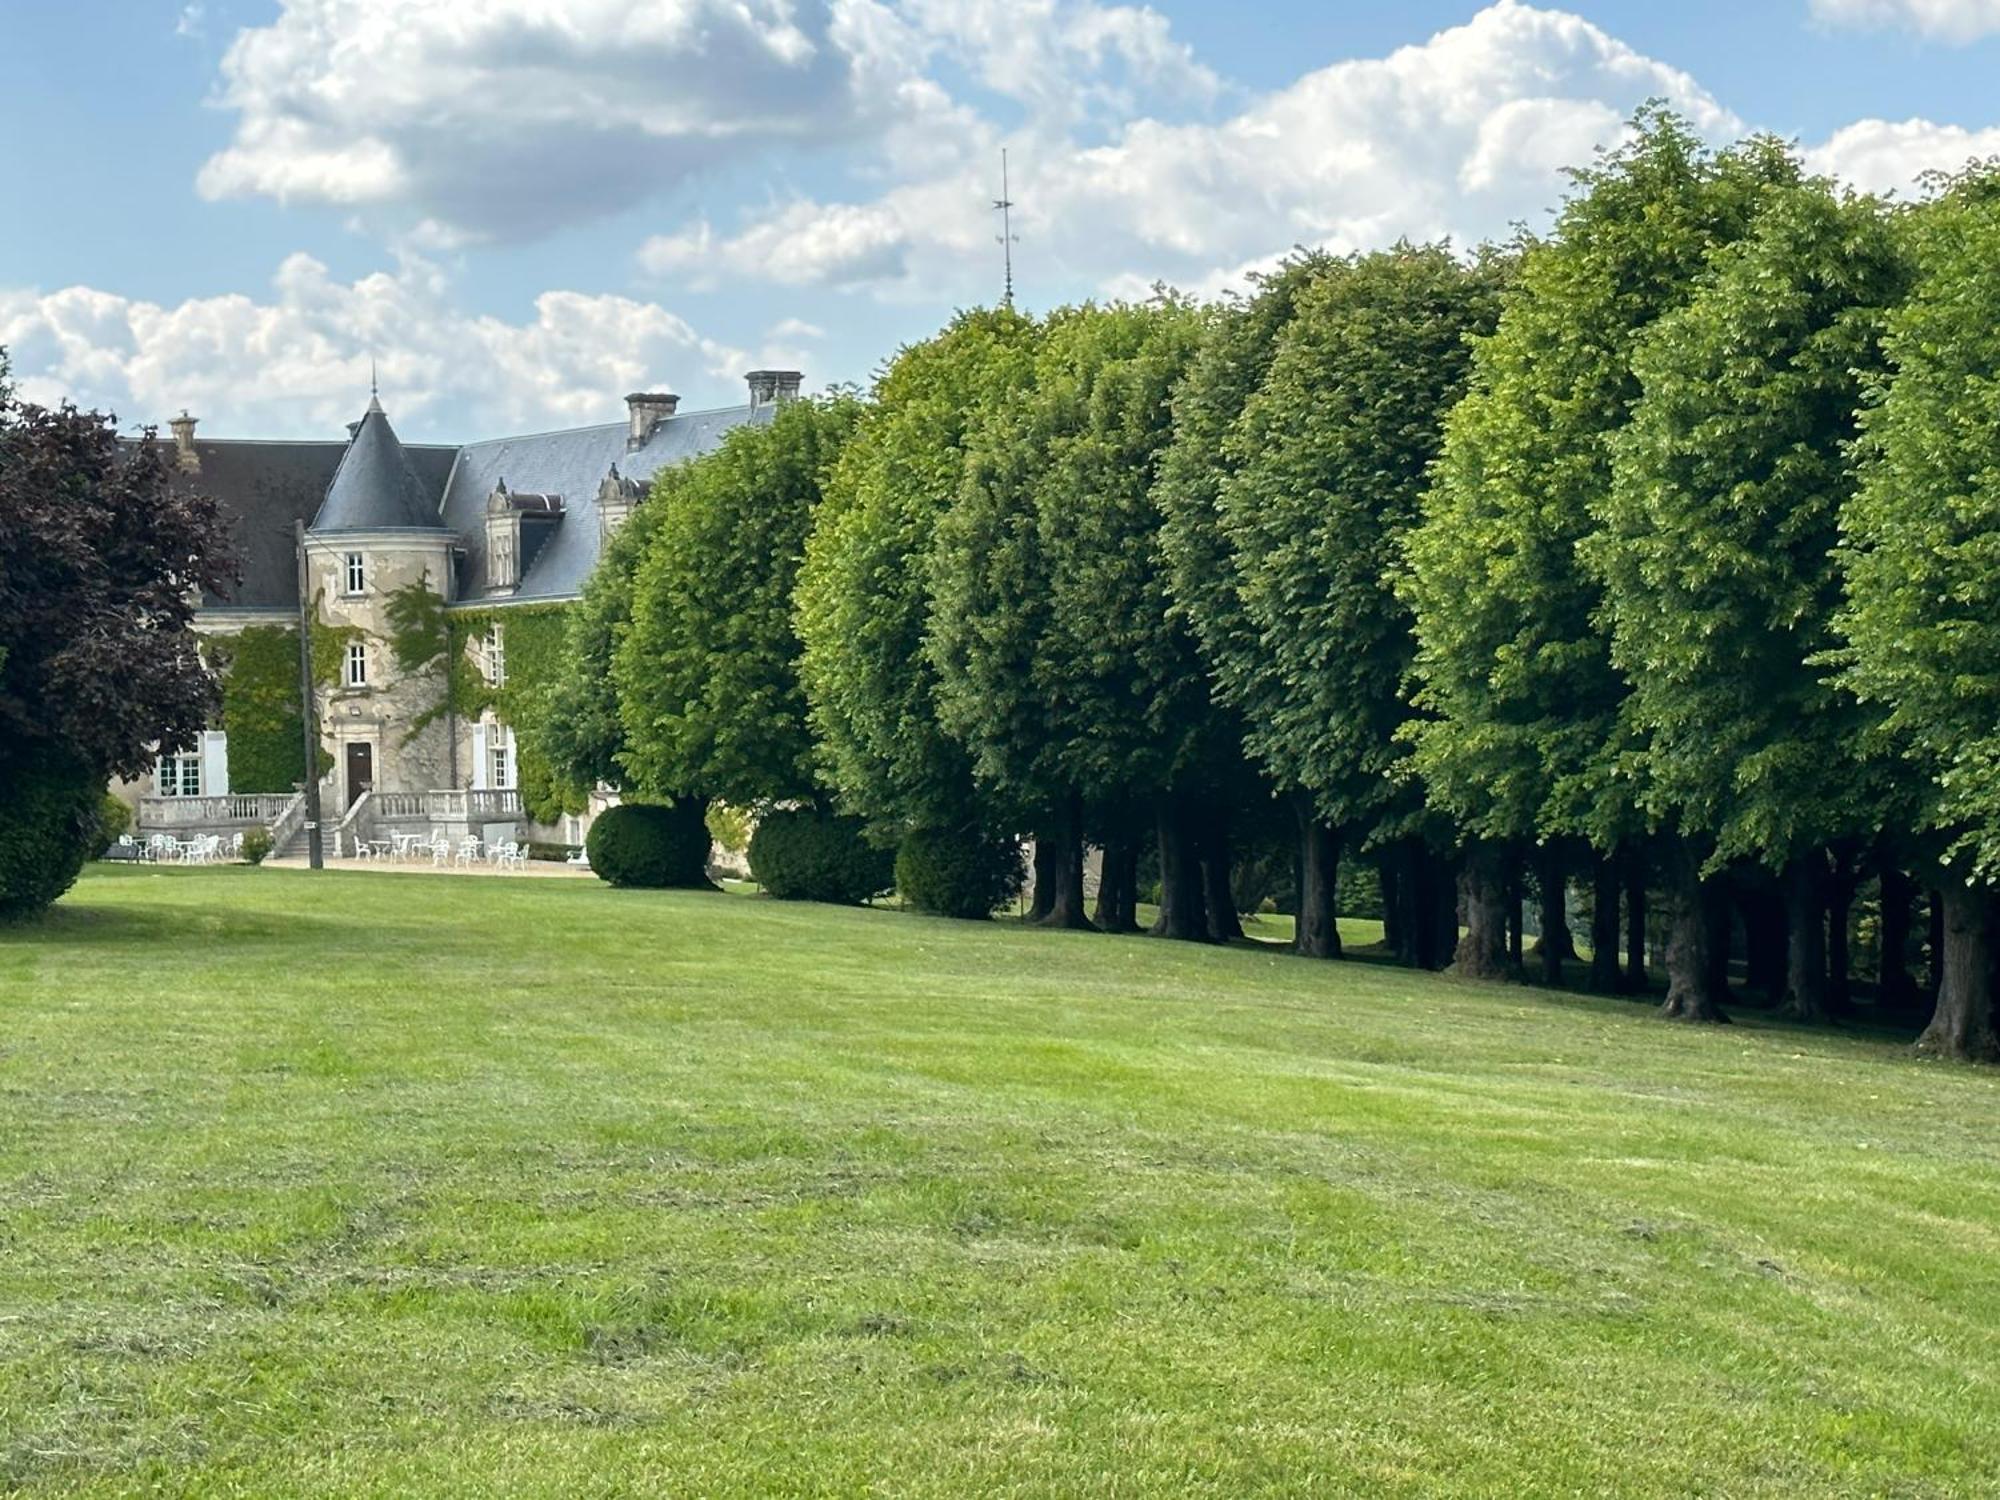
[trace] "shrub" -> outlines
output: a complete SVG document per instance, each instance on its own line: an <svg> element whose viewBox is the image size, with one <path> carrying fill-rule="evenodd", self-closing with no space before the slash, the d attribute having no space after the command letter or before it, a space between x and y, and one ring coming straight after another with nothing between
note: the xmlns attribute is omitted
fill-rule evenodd
<svg viewBox="0 0 2000 1500"><path fill-rule="evenodd" d="M1026 878L1020 842L1012 837L995 837L979 832L917 829L907 835L897 853L894 872L897 889L917 910L948 917L982 921L1017 896Z"/></svg>
<svg viewBox="0 0 2000 1500"><path fill-rule="evenodd" d="M274 841L269 828L258 826L247 830L244 834L240 852L244 860L253 865L260 865L273 850Z"/></svg>
<svg viewBox="0 0 2000 1500"><path fill-rule="evenodd" d="M71 756L47 750L29 750L0 758L0 922L38 915L72 885L101 835L103 779Z"/></svg>
<svg viewBox="0 0 2000 1500"><path fill-rule="evenodd" d="M706 864L710 841L699 804L686 803L673 807L645 804L622 804L607 810L592 823L585 845L591 867L599 877L618 887L661 888L707 888Z"/></svg>
<svg viewBox="0 0 2000 1500"><path fill-rule="evenodd" d="M748 858L753 878L773 897L855 905L891 888L894 876L892 853L870 846L862 836L863 824L856 818L827 816L808 809L770 811L761 818L749 842Z"/></svg>
<svg viewBox="0 0 2000 1500"><path fill-rule="evenodd" d="M99 805L96 833L91 853L93 858L102 858L120 837L130 832L133 822L133 811L127 803L107 792L102 795Z"/></svg>
<svg viewBox="0 0 2000 1500"><path fill-rule="evenodd" d="M545 862L568 862L583 846L557 842L530 841L526 846L527 859Z"/></svg>

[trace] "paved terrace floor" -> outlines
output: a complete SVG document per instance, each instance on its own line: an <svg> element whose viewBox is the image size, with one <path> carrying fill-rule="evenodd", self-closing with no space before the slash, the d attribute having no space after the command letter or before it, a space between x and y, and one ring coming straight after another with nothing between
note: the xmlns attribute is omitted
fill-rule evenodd
<svg viewBox="0 0 2000 1500"><path fill-rule="evenodd" d="M360 860L349 857L325 860L326 869L447 876L533 877L579 879L596 879L590 868L551 861L528 860L523 866L506 867L485 861L469 865L450 864L436 867L428 857L401 861L390 858ZM302 869L309 867L307 859L301 855L282 858L268 858L262 863L269 868Z"/></svg>

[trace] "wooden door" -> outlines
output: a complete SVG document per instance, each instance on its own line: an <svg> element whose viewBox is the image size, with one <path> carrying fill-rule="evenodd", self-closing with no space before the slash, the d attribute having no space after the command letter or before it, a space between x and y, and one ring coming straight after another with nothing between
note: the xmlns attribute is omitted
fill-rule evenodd
<svg viewBox="0 0 2000 1500"><path fill-rule="evenodd" d="M372 788L372 743L350 741L345 748L346 761L345 775L347 806L351 808L361 795Z"/></svg>

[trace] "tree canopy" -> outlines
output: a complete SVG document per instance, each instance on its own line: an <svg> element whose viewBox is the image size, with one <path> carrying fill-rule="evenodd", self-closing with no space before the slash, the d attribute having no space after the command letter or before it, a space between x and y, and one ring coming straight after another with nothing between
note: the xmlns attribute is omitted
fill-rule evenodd
<svg viewBox="0 0 2000 1500"><path fill-rule="evenodd" d="M1779 151L1764 145L1715 155L1678 118L1648 108L1627 143L1573 174L1574 188L1546 239L1525 243L1504 312L1491 336L1479 342L1469 393L1451 413L1425 523L1409 543L1408 597L1416 615L1418 703L1427 716L1411 725L1415 766L1431 796L1477 836L1502 840L1573 834L1607 847L1636 828L1628 784L1619 775L1624 680L1613 664L1600 616L1601 588L1578 557L1612 481L1608 436L1622 427L1640 391L1630 356L1641 331L1689 297L1713 247L1743 232L1762 179L1791 170Z"/></svg>
<svg viewBox="0 0 2000 1500"><path fill-rule="evenodd" d="M935 671L922 648L931 609L928 559L935 528L959 491L970 424L1027 388L1038 331L1032 321L1004 307L962 313L937 335L903 350L882 373L854 433L831 469L798 580L796 629L802 648L799 666L823 774L847 810L872 820L946 830L979 825L970 757L938 722Z"/></svg>
<svg viewBox="0 0 2000 1500"><path fill-rule="evenodd" d="M1409 712L1400 687L1413 651L1409 612L1394 593L1403 534L1420 518L1423 491L1447 415L1461 392L1470 364L1469 336L1488 330L1497 311L1500 274L1495 263L1463 264L1445 246L1403 247L1330 266L1298 294L1295 315L1279 335L1269 371L1223 444L1232 468L1218 494L1222 528L1233 552L1246 630L1214 638L1219 695L1244 716L1247 746L1280 788L1308 793L1325 822L1364 833L1377 829L1400 798L1394 777L1402 751L1395 735Z"/></svg>
<svg viewBox="0 0 2000 1500"><path fill-rule="evenodd" d="M815 796L814 755L798 673L799 642L793 628L793 588L825 476L855 424L860 407L851 397L785 402L769 421L738 426L704 461L665 469L643 507L656 512L632 576L630 621L615 647L612 664L624 741L619 760L629 781L652 795L714 797L741 803Z"/></svg>
<svg viewBox="0 0 2000 1500"><path fill-rule="evenodd" d="M1611 446L1615 475L1587 554L1604 585L1613 664L1631 685L1626 714L1645 749L1629 764L1643 809L1655 819L1707 836L1718 863L1742 858L1778 866L1797 854L1880 828L1885 790L1862 751L1866 725L1856 705L1812 665L1829 648L1841 583L1833 555L1840 511L1852 488L1851 446L1864 381L1880 377L1880 325L1907 283L1901 246L1880 205L1812 180L1768 190L1746 237L1717 251L1693 298L1646 329L1632 358L1642 394Z"/></svg>

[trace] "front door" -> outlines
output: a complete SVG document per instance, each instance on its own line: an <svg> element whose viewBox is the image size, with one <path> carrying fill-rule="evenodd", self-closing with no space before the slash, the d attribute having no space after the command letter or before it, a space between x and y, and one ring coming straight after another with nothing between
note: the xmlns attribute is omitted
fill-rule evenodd
<svg viewBox="0 0 2000 1500"><path fill-rule="evenodd" d="M368 742L349 741L345 748L346 761L345 772L347 805L350 809L361 795L372 788L372 745Z"/></svg>

